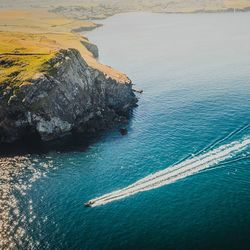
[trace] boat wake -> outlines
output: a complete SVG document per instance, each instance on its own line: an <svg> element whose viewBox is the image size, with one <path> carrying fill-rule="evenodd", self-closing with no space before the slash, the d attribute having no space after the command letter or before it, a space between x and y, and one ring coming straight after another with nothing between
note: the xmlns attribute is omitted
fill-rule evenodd
<svg viewBox="0 0 250 250"><path fill-rule="evenodd" d="M179 180L195 174L217 165L221 163L226 160L230 160L237 155L247 148L250 144L250 138L246 138L239 141L235 141L221 146L217 148L211 150L207 152L204 152L189 159L183 161L174 165L170 166L163 170L157 172L153 174L149 175L130 185L125 188L115 191L91 200L84 205L93 207L102 205L121 199L134 195L140 192L148 191L166 185L173 183Z"/></svg>

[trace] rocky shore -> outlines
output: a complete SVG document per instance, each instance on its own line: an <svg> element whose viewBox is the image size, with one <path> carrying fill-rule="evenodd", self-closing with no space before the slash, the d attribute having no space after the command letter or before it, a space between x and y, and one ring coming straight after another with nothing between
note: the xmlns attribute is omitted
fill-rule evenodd
<svg viewBox="0 0 250 250"><path fill-rule="evenodd" d="M133 91L131 82L128 78L124 81L120 81L112 78L103 72L88 65L79 52L75 49L62 49L57 52L53 58L46 62L46 70L37 74L31 79L29 84L24 84L14 91L2 84L0 91L0 143L11 143L23 139L27 136L39 137L41 141L49 141L64 137L69 134L75 133L92 134L125 120L131 109L137 104L137 99Z"/></svg>

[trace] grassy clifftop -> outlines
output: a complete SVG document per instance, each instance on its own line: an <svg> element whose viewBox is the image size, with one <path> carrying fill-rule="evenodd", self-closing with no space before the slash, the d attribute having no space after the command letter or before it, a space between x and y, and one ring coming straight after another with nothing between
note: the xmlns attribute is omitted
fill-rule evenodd
<svg viewBox="0 0 250 250"><path fill-rule="evenodd" d="M130 0L126 1L118 0L109 0L104 2L99 0L93 1L86 0L80 1L43 1L39 3L36 1L28 1L24 0L14 3L10 2L6 5L9 7L17 6L21 8L27 7L34 3L41 8L17 9L0 9L0 88L2 84L9 86L17 86L28 82L36 74L46 69L46 62L54 56L56 52L60 49L74 48L78 50L89 66L98 69L108 76L120 82L126 82L128 79L125 75L109 67L98 62L87 48L91 47L88 40L73 31L89 30L99 26L94 23L85 19L97 18L103 18L118 13L129 11L147 11L173 13L174 12L189 13L202 11L209 12L235 10L248 10L250 7L250 0L189 0L185 1L181 0ZM52 13L51 10L56 13Z"/></svg>
<svg viewBox="0 0 250 250"><path fill-rule="evenodd" d="M17 87L20 85L29 83L29 79L33 77L37 73L45 70L44 66L46 62L54 56L55 50L50 49L45 47L41 39L41 43L38 37L32 34L9 32L0 32L0 84L6 87Z"/></svg>
<svg viewBox="0 0 250 250"><path fill-rule="evenodd" d="M87 29L96 27L96 24L84 21L68 19L46 11L30 10L2 10L0 13L0 90L7 88L17 87L24 84L30 84L30 79L34 77L38 74L47 70L46 63L61 49L76 48L80 53L89 66L97 69L103 72L108 76L121 82L124 82L128 80L125 75L107 66L103 65L96 60L88 49L83 44L89 44L87 38L71 31L78 28Z"/></svg>
<svg viewBox="0 0 250 250"><path fill-rule="evenodd" d="M94 28L98 25L92 22L72 19L70 18L66 18L56 14L48 12L47 10L41 9L4 9L0 10L0 31L25 32L33 33L50 32L69 32L73 29L81 27L90 28Z"/></svg>

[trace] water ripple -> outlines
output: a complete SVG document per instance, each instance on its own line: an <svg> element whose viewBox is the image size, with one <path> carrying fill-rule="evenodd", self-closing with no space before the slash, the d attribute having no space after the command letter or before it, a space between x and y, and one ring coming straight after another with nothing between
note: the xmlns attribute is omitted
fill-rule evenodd
<svg viewBox="0 0 250 250"><path fill-rule="evenodd" d="M36 218L33 209L33 202L26 193L31 189L33 183L42 177L46 176L46 172L53 166L52 161L48 160L43 163L38 163L37 159L33 158L32 160L30 156L16 156L14 157L10 157L0 158L0 235L0 249L15 249L21 246L24 246L29 249L34 248L38 243L32 239L32 236L27 231L27 227L31 225Z"/></svg>

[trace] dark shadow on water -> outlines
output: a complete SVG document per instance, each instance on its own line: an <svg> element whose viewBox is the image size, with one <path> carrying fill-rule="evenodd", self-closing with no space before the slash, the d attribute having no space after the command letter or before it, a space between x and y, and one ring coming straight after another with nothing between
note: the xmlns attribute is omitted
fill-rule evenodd
<svg viewBox="0 0 250 250"><path fill-rule="evenodd" d="M51 151L57 151L63 153L74 151L83 151L87 150L89 146L99 141L108 131L100 132L95 134L91 136L87 136L83 134L74 134L66 136L60 139L48 142L43 142L35 136L21 140L15 143L9 144L4 144L0 145L0 157L10 157L19 155L34 154L45 154Z"/></svg>
<svg viewBox="0 0 250 250"><path fill-rule="evenodd" d="M57 140L52 141L48 142L42 142L39 136L35 134L29 136L22 140L9 144L0 144L0 157L9 157L25 155L30 154L45 154L51 151L56 151L61 153L65 153L73 151L83 152L87 150L90 146L96 143L106 136L110 135L110 134L115 131L120 135L121 139L124 135L120 134L119 129L128 128L133 117L133 112L131 111L127 118L128 118L127 122L123 123L116 124L115 126L99 131L93 134L73 133Z"/></svg>

